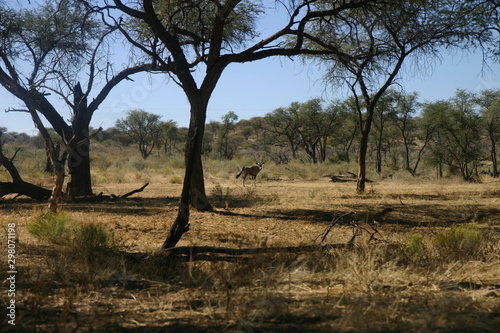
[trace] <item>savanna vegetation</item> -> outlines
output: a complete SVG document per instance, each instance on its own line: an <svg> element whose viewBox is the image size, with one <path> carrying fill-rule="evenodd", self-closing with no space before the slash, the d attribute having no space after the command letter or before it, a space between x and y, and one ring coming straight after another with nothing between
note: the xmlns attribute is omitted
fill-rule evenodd
<svg viewBox="0 0 500 333"><path fill-rule="evenodd" d="M9 307L1 327L28 332L169 332L307 332L421 332L495 332L500 323L499 179L498 156L500 93L494 89L476 93L460 90L449 100L420 103L417 94L392 90L411 60L417 69L420 59L436 59L443 50L481 50L485 58L498 60L498 3L491 1L279 1L274 5L285 11L279 30L260 37L259 20L269 8L253 1L85 1L51 0L34 4L0 2L0 85L24 105L9 112L28 112L40 134L32 137L0 127L0 222L4 228L1 239L8 268L0 273L7 290L0 297ZM207 107L218 80L228 66L282 55L319 63L328 85L347 87L350 96L343 100L294 102L260 117L240 120L235 110L206 125ZM141 72L168 76L183 89L191 108L188 129L145 110L126 110L113 128L91 129L91 118L115 86ZM244 186L235 177L242 166L265 161L255 186ZM127 46L131 56L128 62L114 60L112 49L117 41ZM63 118L58 99L71 113L70 119Z"/></svg>
<svg viewBox="0 0 500 333"><path fill-rule="evenodd" d="M178 244L179 252L158 252L177 208L184 169L183 153L161 147L145 159L133 143L104 136L92 143L92 177L95 193L120 195L149 182L148 187L130 197L84 202L64 202L58 214L46 213L46 203L20 197L5 196L0 203L2 225L16 224L17 311L16 327L19 331L178 332L289 332L459 331L494 332L499 323L500 288L499 179L480 173L476 182L465 182L459 174L438 178L435 165L424 159L418 177L403 168L391 169L386 165L378 175L374 155L369 171L371 181L366 194L355 194L355 182L331 182L324 174L343 174L357 166L353 161L313 163L299 158L279 163L268 157L255 186L244 186L234 177L242 166L255 160L247 147L230 159L217 158L217 148L204 157L207 190L214 212L192 212L190 229ZM4 151L8 156L17 147L23 148L14 159L25 180L49 187L53 177L45 171L46 155L42 139L12 132L4 144ZM6 230L2 235L2 247L6 248ZM9 176L2 169L2 180ZM2 299L8 301L7 293L2 293ZM248 142L257 140L249 135Z"/></svg>

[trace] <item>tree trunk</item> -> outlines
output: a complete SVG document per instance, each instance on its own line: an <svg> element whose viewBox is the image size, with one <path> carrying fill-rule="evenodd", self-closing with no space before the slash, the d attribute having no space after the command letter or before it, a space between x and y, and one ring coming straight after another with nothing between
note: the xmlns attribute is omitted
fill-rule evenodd
<svg viewBox="0 0 500 333"><path fill-rule="evenodd" d="M376 145L376 170L379 175L382 171L382 150L380 140Z"/></svg>
<svg viewBox="0 0 500 333"><path fill-rule="evenodd" d="M358 168L358 175L356 192L360 194L364 193L365 189L366 177L366 158L368 147L368 141L369 131L363 130L361 132L361 138L359 151Z"/></svg>
<svg viewBox="0 0 500 333"><path fill-rule="evenodd" d="M162 247L164 249L174 247L179 241L184 233L186 233L189 229L189 225L190 209L189 205L192 180L193 173L195 169L196 151L196 138L194 137L188 136L186 147L191 149L186 150L186 164L184 181L179 205L178 214Z"/></svg>
<svg viewBox="0 0 500 333"><path fill-rule="evenodd" d="M491 157L493 169L492 176L496 178L499 177L498 162L497 158L496 145L496 141L494 135L495 134L490 133L491 145Z"/></svg>
<svg viewBox="0 0 500 333"><path fill-rule="evenodd" d="M0 182L0 197L5 195L14 193L20 195L25 195L36 200L46 200L50 198L52 191L33 184L23 181L17 181L15 182Z"/></svg>
<svg viewBox="0 0 500 333"><path fill-rule="evenodd" d="M201 99L192 105L190 126L188 132L188 138L186 146L186 159L186 169L189 163L193 163L193 168L192 175L190 175L190 192L189 196L190 200L190 206L199 211L213 211L213 208L209 202L206 194L204 180L204 174L201 156L202 145L203 141L205 122L206 118L207 102L203 102ZM185 176L185 182L187 179Z"/></svg>
<svg viewBox="0 0 500 333"><path fill-rule="evenodd" d="M63 154L62 160L55 163L55 178L54 185L48 206L49 212L56 213L60 202L61 202L63 194L63 186L65 177L64 166L65 161L66 157L66 154Z"/></svg>
<svg viewBox="0 0 500 333"><path fill-rule="evenodd" d="M70 182L68 185L69 193L66 194L70 197L89 196L93 195L91 178L90 167L90 144L88 138L83 135L79 135L76 139L72 140L68 144L68 154L69 152L68 165L70 178Z"/></svg>
<svg viewBox="0 0 500 333"><path fill-rule="evenodd" d="M183 234L189 230L189 226L190 206L200 211L211 211L213 209L209 202L205 192L204 180L201 153L207 105L208 104L199 98L195 100L191 100L191 118L186 145L185 160L185 173L178 214L164 243L162 248L167 248L174 247L181 238Z"/></svg>

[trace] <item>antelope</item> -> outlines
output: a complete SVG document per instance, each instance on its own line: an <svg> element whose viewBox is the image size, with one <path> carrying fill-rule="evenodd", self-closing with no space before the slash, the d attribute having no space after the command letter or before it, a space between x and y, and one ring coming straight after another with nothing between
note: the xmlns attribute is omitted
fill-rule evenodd
<svg viewBox="0 0 500 333"><path fill-rule="evenodd" d="M245 181L247 176L250 175L250 178L252 181L253 186L255 186L255 179L258 174L262 169L264 163L262 162L257 162L256 164L242 167L240 173L236 176L237 180L241 175L243 179L243 186L245 186Z"/></svg>

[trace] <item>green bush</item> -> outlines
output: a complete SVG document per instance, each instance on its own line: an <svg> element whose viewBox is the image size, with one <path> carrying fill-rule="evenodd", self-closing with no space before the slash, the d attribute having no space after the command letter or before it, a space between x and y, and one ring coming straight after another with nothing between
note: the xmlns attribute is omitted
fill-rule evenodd
<svg viewBox="0 0 500 333"><path fill-rule="evenodd" d="M171 184L181 184L183 183L183 179L181 177L177 176L172 176L169 181L170 181Z"/></svg>
<svg viewBox="0 0 500 333"><path fill-rule="evenodd" d="M420 235L410 235L405 245L405 252L410 256L414 257L418 257L423 256L426 252L426 247L423 241L423 237Z"/></svg>
<svg viewBox="0 0 500 333"><path fill-rule="evenodd" d="M482 232L476 224L463 224L461 225L453 225L450 229L438 232L435 238L435 243L436 247L441 254L457 259L473 256L479 252L482 244Z"/></svg>
<svg viewBox="0 0 500 333"><path fill-rule="evenodd" d="M47 213L37 217L31 222L27 224L27 230L34 236L39 239L48 241L55 244L61 244L65 242L70 231L69 219L66 215L59 213Z"/></svg>
<svg viewBox="0 0 500 333"><path fill-rule="evenodd" d="M73 247L86 251L95 249L112 248L116 246L116 241L113 233L112 233L107 230L101 225L93 223L89 223L80 225L74 229L73 234L72 243Z"/></svg>
<svg viewBox="0 0 500 333"><path fill-rule="evenodd" d="M114 248L118 245L113 233L107 230L101 225L93 223L76 224L69 219L66 215L59 213L46 213L36 218L27 225L27 229L32 235L41 240L47 241L54 244L60 245L64 245L77 251L84 251L88 253L92 249Z"/></svg>

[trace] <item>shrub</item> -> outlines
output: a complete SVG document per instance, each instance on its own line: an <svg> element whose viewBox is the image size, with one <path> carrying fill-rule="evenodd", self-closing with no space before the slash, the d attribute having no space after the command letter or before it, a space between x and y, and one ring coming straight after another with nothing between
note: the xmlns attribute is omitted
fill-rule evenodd
<svg viewBox="0 0 500 333"><path fill-rule="evenodd" d="M478 253L481 247L482 241L482 235L480 230L476 224L466 224L461 225L454 225L449 229L436 233L435 242L436 247L440 253L446 256L450 256L457 259L472 256Z"/></svg>
<svg viewBox="0 0 500 333"><path fill-rule="evenodd" d="M47 213L35 218L32 222L27 225L27 229L32 235L41 240L47 241L54 244L61 245L65 245L70 248L77 251L84 251L88 252L94 249L114 248L118 245L113 233L107 230L101 225L93 223L88 223L76 225L66 215L59 213Z"/></svg>
<svg viewBox="0 0 500 333"><path fill-rule="evenodd" d="M68 234L70 230L69 222L69 218L65 215L60 213L47 213L37 217L31 222L27 226L27 230L34 236L39 239L48 241L55 244L60 244L64 243L67 239Z"/></svg>
<svg viewBox="0 0 500 333"><path fill-rule="evenodd" d="M182 184L183 180L181 177L177 176L172 176L170 179L170 183L173 184Z"/></svg>
<svg viewBox="0 0 500 333"><path fill-rule="evenodd" d="M116 246L116 242L114 234L105 229L102 225L100 225L93 223L89 223L80 225L74 229L73 235L72 242L73 247L80 249L87 252L94 249L112 248Z"/></svg>
<svg viewBox="0 0 500 333"><path fill-rule="evenodd" d="M423 242L423 237L420 235L411 235L408 240L406 244L406 252L410 255L415 256L419 256L424 254L426 249L425 245Z"/></svg>
<svg viewBox="0 0 500 333"><path fill-rule="evenodd" d="M214 199L220 203L225 202L223 201L229 200L231 193L231 189L228 187L224 190L222 186L218 183L217 183L212 190L211 193Z"/></svg>

